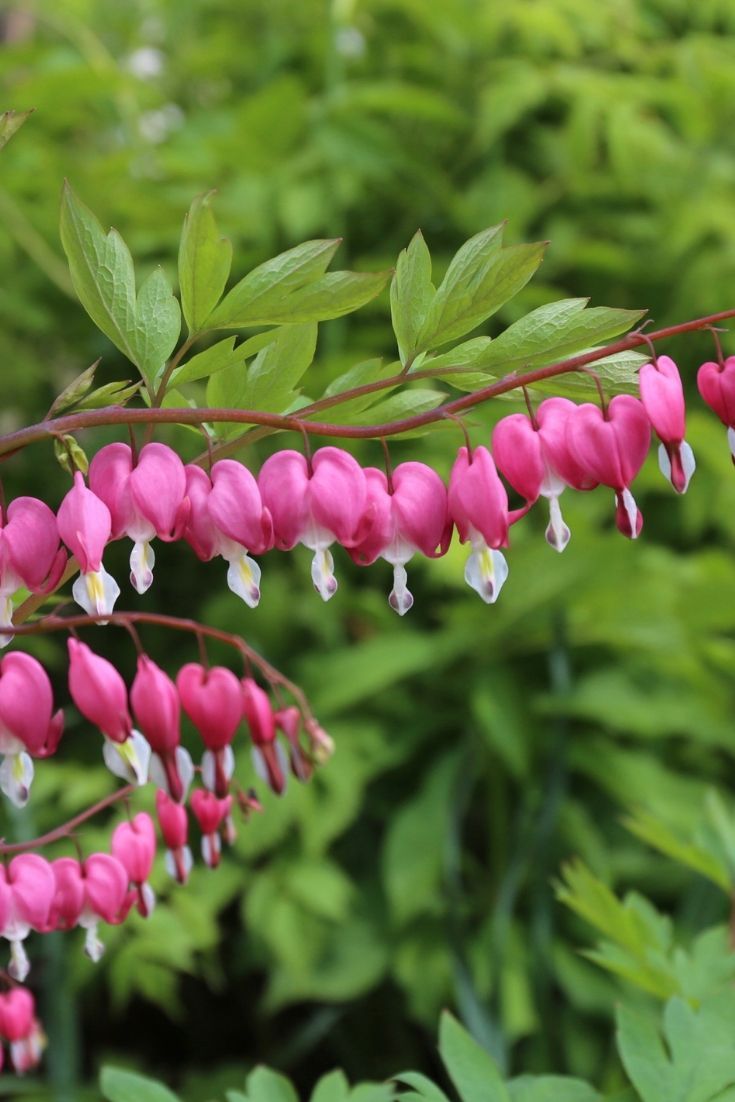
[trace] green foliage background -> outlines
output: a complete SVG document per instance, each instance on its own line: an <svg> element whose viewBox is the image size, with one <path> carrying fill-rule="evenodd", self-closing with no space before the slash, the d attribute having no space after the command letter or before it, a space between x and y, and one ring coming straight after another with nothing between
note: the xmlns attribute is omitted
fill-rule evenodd
<svg viewBox="0 0 735 1102"><path fill-rule="evenodd" d="M307 1085L337 1062L353 1077L379 1077L407 1064L432 1070L434 1029L441 1007L452 1007L507 1071L558 1071L616 1085L620 1073L608 1038L617 982L575 951L589 940L587 928L555 901L552 885L562 861L577 855L612 888L638 888L674 916L679 945L728 916L727 900L716 886L656 854L621 825L622 814L647 813L688 839L699 828L711 785L730 803L735 609L735 483L722 427L694 401L688 432L700 465L687 499L675 501L650 460L636 487L647 525L637 546L611 531L611 504L604 492L563 502L574 537L563 557L545 548L539 516L514 529L510 579L497 606L486 609L463 584L463 551L412 569L416 606L402 622L386 606L387 567L361 572L340 560L341 592L325 610L310 588L307 552L265 560L262 607L250 614L225 589L224 571L196 563L183 547L162 547L155 593L161 604L239 631L306 688L339 750L311 787L292 789L241 832L235 855L214 875L200 868L187 891L173 892L151 921L109 932L106 961L92 969L71 936L47 942L37 972L52 1040L46 1068L57 1097L109 1055L183 1084L194 1101L242 1080L242 1066L265 1060ZM595 304L648 309L660 326L731 306L735 281L735 10L729 0L620 0L596 6L585 0L362 0L77 0L4 2L0 75L4 106L37 111L3 157L0 185L0 423L5 430L38 418L62 386L100 355L102 381L130 370L73 301L57 235L59 191L65 176L105 223L118 226L144 270L160 263L173 279L181 221L193 195L216 186L219 226L234 241L234 275L306 237L344 235L341 267L387 268L420 226L441 266L466 237L507 217L509 242L549 237L553 244L538 276L489 330L552 298L589 294ZM36 833L109 787L94 736L70 715L68 741L77 758L40 769L31 810L11 829ZM309 394L363 358L394 354L386 293L355 317L323 324ZM66 481L43 444L4 465L7 492L60 498ZM457 440L443 432L393 448L395 459L421 456L446 474ZM672 345L689 380L712 344L700 336ZM174 666L195 656L150 632L145 643ZM130 674L131 648L106 637L98 644ZM47 640L36 649L62 678L63 654ZM188 457L201 449L192 434L166 435ZM107 568L123 577L126 549L113 548ZM484 440L494 409L474 417L474 437ZM109 828L102 823L84 841L103 845ZM112 437L100 431L84 439L89 451ZM379 463L378 446L364 445L359 458Z"/></svg>

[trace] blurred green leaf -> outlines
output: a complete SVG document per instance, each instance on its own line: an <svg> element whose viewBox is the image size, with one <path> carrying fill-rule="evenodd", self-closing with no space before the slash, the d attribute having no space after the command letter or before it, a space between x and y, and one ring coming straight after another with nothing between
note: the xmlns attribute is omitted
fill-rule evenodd
<svg viewBox="0 0 735 1102"><path fill-rule="evenodd" d="M221 298L230 273L232 258L232 244L228 239L220 236L210 203L215 193L210 191L194 199L184 220L179 251L178 270L183 312L190 333L202 332L209 316Z"/></svg>
<svg viewBox="0 0 735 1102"><path fill-rule="evenodd" d="M339 1069L334 1069L321 1077L315 1084L310 1097L310 1102L346 1102L350 1089L349 1083L343 1071Z"/></svg>
<svg viewBox="0 0 735 1102"><path fill-rule="evenodd" d="M470 1035L449 1012L445 1011L441 1016L439 1046L440 1054L447 1071L463 1102L509 1102L509 1095L495 1064L490 1056Z"/></svg>
<svg viewBox="0 0 735 1102"><path fill-rule="evenodd" d="M134 1073L122 1069L111 1067L104 1067L101 1072L100 1079L100 1088L107 1102L179 1102L178 1097L161 1083Z"/></svg>
<svg viewBox="0 0 735 1102"><path fill-rule="evenodd" d="M0 150L4 147L21 126L25 123L33 112L33 109L25 111L8 110L0 114Z"/></svg>
<svg viewBox="0 0 735 1102"><path fill-rule="evenodd" d="M588 1084L578 1079L560 1076L527 1076L523 1075L510 1081L507 1085L510 1102L602 1102L603 1096Z"/></svg>
<svg viewBox="0 0 735 1102"><path fill-rule="evenodd" d="M284 1076L268 1068L261 1066L255 1069L248 1077L246 1083L246 1091L250 1102L298 1102L298 1097L291 1082Z"/></svg>

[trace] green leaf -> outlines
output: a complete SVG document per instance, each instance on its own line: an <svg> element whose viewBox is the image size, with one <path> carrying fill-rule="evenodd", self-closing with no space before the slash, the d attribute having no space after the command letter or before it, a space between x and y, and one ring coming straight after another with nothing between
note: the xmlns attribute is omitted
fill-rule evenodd
<svg viewBox="0 0 735 1102"><path fill-rule="evenodd" d="M507 1085L511 1102L602 1102L602 1095L588 1084L579 1079L565 1076L538 1076L524 1075L511 1080Z"/></svg>
<svg viewBox="0 0 735 1102"><path fill-rule="evenodd" d="M413 1088L414 1092L428 1102L449 1102L447 1095L431 1080L426 1076L418 1072L408 1071L393 1076L394 1080L404 1083Z"/></svg>
<svg viewBox="0 0 735 1102"><path fill-rule="evenodd" d="M243 364L247 354L242 352L243 344L235 347L236 337L232 336L219 341L208 348L192 357L185 363L176 368L171 375L170 384L176 386L209 377L222 370ZM272 332L266 335L272 341Z"/></svg>
<svg viewBox="0 0 735 1102"><path fill-rule="evenodd" d="M637 392L639 368L651 358L633 351L625 351L601 358L588 364L588 369L596 374L607 394L632 393ZM597 394L597 386L592 376L586 371L575 371L533 384L533 390L578 399Z"/></svg>
<svg viewBox="0 0 735 1102"><path fill-rule="evenodd" d="M335 397L344 392L375 382L395 376L400 370L400 364L396 362L386 362L379 358L374 358L355 365L330 383L322 397L329 398ZM347 398L342 402L337 402L329 407L330 418L345 423L363 410L391 392L392 388L388 387L377 392L364 394L355 398ZM312 415L318 419L323 418L323 413L318 412Z"/></svg>
<svg viewBox="0 0 735 1102"><path fill-rule="evenodd" d="M250 1102L299 1102L295 1089L289 1080L284 1076L264 1066L258 1066L246 1079L246 1091Z"/></svg>
<svg viewBox="0 0 735 1102"><path fill-rule="evenodd" d="M244 398L246 408L279 412L287 408L296 397L295 388L312 362L315 354L318 328L314 322L300 325L287 325L278 330L269 344L260 351L248 370Z"/></svg>
<svg viewBox="0 0 735 1102"><path fill-rule="evenodd" d="M107 1102L179 1102L179 1098L164 1085L151 1079L125 1070L112 1067L104 1067L101 1072L100 1079L100 1088Z"/></svg>
<svg viewBox="0 0 735 1102"><path fill-rule="evenodd" d="M731 1026L735 1016L735 994L729 989L706 1001L696 1010L679 998L670 999L665 1009L662 1030L651 1017L620 1006L617 1015L617 1043L626 1072L644 1102L711 1102L722 1097L724 1091L735 1086L735 1037Z"/></svg>
<svg viewBox="0 0 735 1102"><path fill-rule="evenodd" d="M152 383L161 371L178 338L180 330L180 308L161 269L155 270L142 285L136 299L135 277L132 258L122 238L113 228L105 235L97 218L74 194L67 182L63 191L61 214L61 241L68 259L73 286L84 308L101 331L136 365L147 382Z"/></svg>
<svg viewBox="0 0 735 1102"><path fill-rule="evenodd" d="M10 110L0 114L0 150L4 147L10 139L27 120L33 112L34 108L26 111L20 111Z"/></svg>
<svg viewBox="0 0 735 1102"><path fill-rule="evenodd" d="M211 204L215 191L210 191L194 199L184 221L180 245L178 267L183 312L190 333L202 331L209 316L221 298L230 273L232 258L232 246L229 240L219 235Z"/></svg>
<svg viewBox="0 0 735 1102"><path fill-rule="evenodd" d="M463 1102L510 1102L508 1093L495 1063L491 1057L471 1036L448 1011L444 1011L441 1018L440 1029L439 1050L443 1063Z"/></svg>
<svg viewBox="0 0 735 1102"><path fill-rule="evenodd" d="M561 300L541 306L522 317L497 336L477 357L471 366L478 370L489 369L493 371L529 370L549 364L595 346L628 331L646 312L602 307L589 308L587 298ZM452 352L444 354L444 359L451 356Z"/></svg>
<svg viewBox="0 0 735 1102"><path fill-rule="evenodd" d="M179 304L162 269L157 267L141 286L136 300L135 341L136 363L145 379L150 382L155 381L163 371L166 361L176 345L181 329L181 312Z"/></svg>
<svg viewBox="0 0 735 1102"><path fill-rule="evenodd" d="M361 307L376 297L384 288L392 273L388 271L369 273L343 271L328 273L309 285L291 293L285 298L276 302L258 318L250 320L247 324L294 324L329 320L340 317Z"/></svg>
<svg viewBox="0 0 735 1102"><path fill-rule="evenodd" d="M267 315L273 306L283 302L291 292L307 285L320 277L326 271L342 239L308 241L267 261L252 271L231 289L209 320L210 328L234 328L241 325L270 324L269 320L263 321L257 319Z"/></svg>
<svg viewBox="0 0 735 1102"><path fill-rule="evenodd" d="M349 1083L342 1069L334 1069L321 1077L315 1085L310 1098L310 1102L346 1102L350 1089Z"/></svg>
<svg viewBox="0 0 735 1102"><path fill-rule="evenodd" d="M400 253L390 288L390 299L393 328L397 341L401 363L405 364L416 348L419 334L436 291L431 281L432 266L430 253L421 231L417 231L408 247Z"/></svg>
<svg viewBox="0 0 735 1102"><path fill-rule="evenodd" d="M470 239L455 255L427 313L417 339L417 349L422 350L434 348L462 336L487 319L525 286L543 259L546 243L539 243L501 248L502 224L485 231Z"/></svg>
<svg viewBox="0 0 735 1102"><path fill-rule="evenodd" d="M653 814L641 809L623 820L625 827L645 842L674 860L694 870L712 881L730 895L733 886L728 867L712 853L689 838L684 839L679 837Z"/></svg>
<svg viewBox="0 0 735 1102"><path fill-rule="evenodd" d="M446 395L439 390L406 388L385 398L378 394L379 400L374 404L348 414L344 410L340 412L339 422L347 424L382 424L410 417L434 409L444 401Z"/></svg>

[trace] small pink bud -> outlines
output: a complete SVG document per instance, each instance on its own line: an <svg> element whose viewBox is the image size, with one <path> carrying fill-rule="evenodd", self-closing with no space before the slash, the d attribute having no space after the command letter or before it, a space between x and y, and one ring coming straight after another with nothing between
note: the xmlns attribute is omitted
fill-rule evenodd
<svg viewBox="0 0 735 1102"><path fill-rule="evenodd" d="M147 882L152 869L156 850L156 837L153 822L147 813L141 812L130 822L121 822L113 832L111 843L112 855L120 861L127 871L130 880L136 891L138 912L147 918L153 910L155 899L153 891Z"/></svg>
<svg viewBox="0 0 735 1102"><path fill-rule="evenodd" d="M93 653L87 645L73 638L68 638L68 648L70 660L69 671L69 689L73 702L81 714L100 729L107 737L118 743L124 742L131 735L132 723L128 708L127 691L123 678L111 662Z"/></svg>
<svg viewBox="0 0 735 1102"><path fill-rule="evenodd" d="M170 875L180 883L186 883L192 866L192 859L188 844L188 818L186 808L182 805L174 802L163 789L159 789L156 794L156 808L159 825L168 851L166 855L166 868Z"/></svg>
<svg viewBox="0 0 735 1102"><path fill-rule="evenodd" d="M172 679L145 654L138 658L137 671L130 694L133 711L138 725L153 750L150 767L150 777L158 786L166 789L171 797L178 802L183 802L193 775L193 767L189 754L180 744L180 710L178 693Z"/></svg>
<svg viewBox="0 0 735 1102"><path fill-rule="evenodd" d="M190 800L192 810L199 824L202 834L202 854L206 864L211 868L215 868L219 863L221 847L219 833L220 827L225 824L230 814L232 806L232 796L228 796L223 799L219 799L212 793L205 789L197 789L192 792Z"/></svg>
<svg viewBox="0 0 735 1102"><path fill-rule="evenodd" d="M661 442L659 449L659 465L664 475L678 493L685 493L696 465L691 447L685 440L685 403L682 382L677 366L669 356L659 356L655 362L644 365L640 370L639 381L641 399L650 421Z"/></svg>

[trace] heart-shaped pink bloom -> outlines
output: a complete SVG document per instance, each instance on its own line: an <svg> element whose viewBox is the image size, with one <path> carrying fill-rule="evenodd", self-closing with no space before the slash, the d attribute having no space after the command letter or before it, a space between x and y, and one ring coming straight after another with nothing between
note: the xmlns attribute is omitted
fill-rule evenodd
<svg viewBox="0 0 735 1102"><path fill-rule="evenodd" d="M639 383L641 399L650 421L661 442L659 449L659 464L663 474L678 493L685 493L696 465L692 449L684 439L686 414L683 388L678 368L672 359L666 356L659 356L655 362L644 365L639 372Z"/></svg>
<svg viewBox="0 0 735 1102"><path fill-rule="evenodd" d="M0 934L11 943L11 960L8 970L11 976L23 983L31 969L23 943L31 929L41 932L47 931L55 892L55 879L49 863L43 858L34 854L22 854L13 858L8 866L0 866Z"/></svg>
<svg viewBox="0 0 735 1102"><path fill-rule="evenodd" d="M211 792L205 789L197 789L192 792L190 802L194 814L202 832L202 854L206 864L211 868L218 867L221 848L221 844L219 832L220 828L226 825L230 815L232 806L232 795L219 799Z"/></svg>
<svg viewBox="0 0 735 1102"><path fill-rule="evenodd" d="M193 775L193 767L190 756L180 744L180 705L176 687L168 675L146 655L141 655L138 659L136 676L131 689L130 698L137 724L153 750L150 768L150 779L160 787L165 788L172 798L179 802L184 800Z"/></svg>
<svg viewBox="0 0 735 1102"><path fill-rule="evenodd" d="M119 924L129 912L131 900L128 895L129 876L127 870L120 860L113 856L103 853L93 853L82 862L82 873L85 890L85 909L93 919L105 921L109 924Z"/></svg>
<svg viewBox="0 0 735 1102"><path fill-rule="evenodd" d="M131 883L139 885L145 882L151 874L156 851L156 836L153 821L147 813L141 811L129 822L120 822L113 832L111 842L112 855L126 868Z"/></svg>
<svg viewBox="0 0 735 1102"><path fill-rule="evenodd" d="M616 523L620 531L630 538L636 538L642 529L643 518L630 491L629 487L645 460L650 443L650 424L642 403L631 395L618 395L612 399L605 414L598 406L588 403L579 406L567 422L567 435L569 446L577 461L596 481L613 489L616 495Z"/></svg>
<svg viewBox="0 0 735 1102"><path fill-rule="evenodd" d="M132 723L128 708L127 690L123 678L113 664L106 659L96 654L85 644L71 637L67 640L70 661L68 678L70 694L75 705L82 715L101 730L106 736L116 742L123 742L131 735Z"/></svg>
<svg viewBox="0 0 735 1102"><path fill-rule="evenodd" d="M0 660L0 753L6 755L0 768L0 789L18 806L23 806L27 801L34 772L32 757L44 758L55 753L62 735L64 718L61 709L53 714L53 696L48 676L38 660L23 652L12 652Z"/></svg>
<svg viewBox="0 0 735 1102"><path fill-rule="evenodd" d="M130 558L131 582L138 592L144 593L152 585L155 556L149 542L156 536L168 542L181 537L186 524L190 506L186 493L186 476L183 463L175 452L164 444L153 442L144 446L135 465L130 447L123 443L110 444L100 450L94 457L90 466L89 478L91 490L107 505L111 515L113 540L126 535L135 542Z"/></svg>
<svg viewBox="0 0 735 1102"><path fill-rule="evenodd" d="M247 552L260 554L273 547L273 527L269 511L263 507L259 488L255 478L242 464L226 460L214 464L211 478L199 468L187 465L187 491L192 506L184 535L199 557L205 561L218 554L229 563L227 579L229 587L251 607L256 607L260 598L260 568Z"/></svg>
<svg viewBox="0 0 735 1102"><path fill-rule="evenodd" d="M367 489L367 510L372 514L372 526L364 539L348 552L359 565L371 565L379 556L394 565L394 586L389 598L390 605L402 615L413 606L413 598L406 585L407 580L405 565L418 550L429 557L438 557L446 552L451 537L452 527L448 517L447 491L439 475L425 464L418 462L407 462L398 466L392 474L390 484L384 471L368 467L364 472Z"/></svg>
<svg viewBox="0 0 735 1102"><path fill-rule="evenodd" d="M275 453L263 465L258 480L263 502L273 519L275 546L282 550L290 550L299 542L315 552L312 567L312 579L319 595L326 601L336 592L337 582L334 576L332 556L328 549L335 540L346 548L354 547L363 540L372 523L372 517L367 511L367 487L364 473L355 459L343 449L325 446L315 453L310 463L299 453L290 449Z"/></svg>
<svg viewBox="0 0 735 1102"><path fill-rule="evenodd" d="M76 926L83 911L85 900L85 886L80 861L69 857L62 857L50 862L55 881L55 893L49 917L49 929L54 930L69 930Z"/></svg>
<svg viewBox="0 0 735 1102"><path fill-rule="evenodd" d="M552 472L567 485L578 490L587 491L595 488L599 483L587 469L579 463L569 444L567 426L569 418L575 416L578 406L573 402L563 397L553 397L543 401L538 408L536 418L545 456Z"/></svg>
<svg viewBox="0 0 735 1102"><path fill-rule="evenodd" d="M725 358L723 365L713 362L706 362L700 366L697 376L697 386L703 400L716 414L727 428L735 428L735 355Z"/></svg>
<svg viewBox="0 0 735 1102"><path fill-rule="evenodd" d="M243 714L242 687L236 675L226 667L213 667L207 670L198 663L189 663L182 667L177 676L176 683L182 704L186 713L197 728L209 750L219 750L231 743Z"/></svg>
<svg viewBox="0 0 735 1102"><path fill-rule="evenodd" d="M629 487L643 464L650 446L650 423L642 403L631 395L618 395L612 399L605 414L597 405L586 403L579 406L567 422L567 437L570 448L579 464L598 482L620 493Z"/></svg>
<svg viewBox="0 0 735 1102"><path fill-rule="evenodd" d="M19 497L9 504L4 525L0 524L0 593L13 593L21 584L33 592L46 592L55 587L66 563L66 555L59 545L59 533L55 515L45 503L33 497Z"/></svg>

